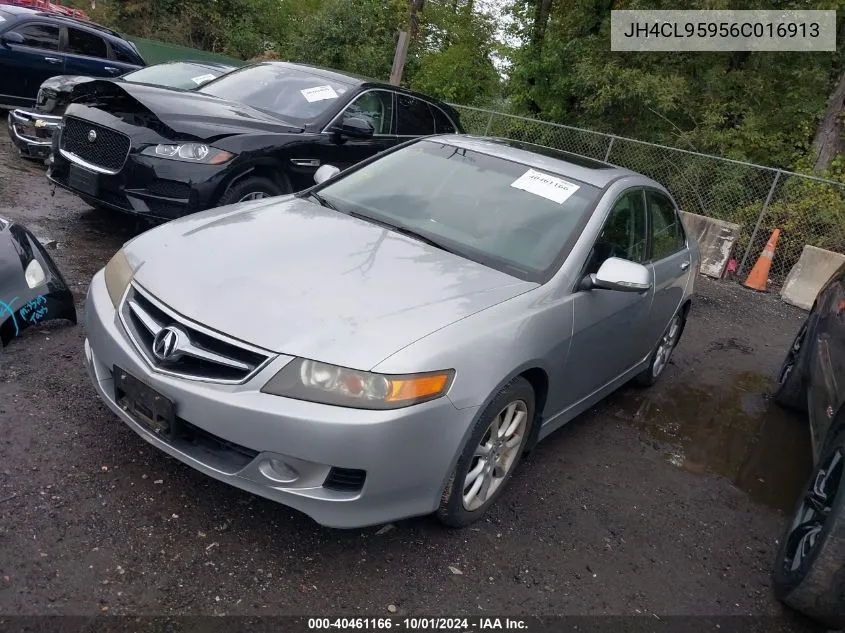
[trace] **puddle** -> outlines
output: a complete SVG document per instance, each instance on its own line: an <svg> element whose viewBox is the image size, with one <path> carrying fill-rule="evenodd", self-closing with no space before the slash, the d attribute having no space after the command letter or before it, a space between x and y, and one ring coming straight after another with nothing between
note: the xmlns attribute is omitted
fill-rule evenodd
<svg viewBox="0 0 845 633"><path fill-rule="evenodd" d="M655 395L627 389L608 403L614 413L668 447L667 459L676 466L695 473L713 473L726 477L755 500L774 508L790 512L811 471L812 461L808 424L806 420L779 407L769 398L774 384L768 377L754 373L744 372L735 375L731 387L677 385Z"/></svg>

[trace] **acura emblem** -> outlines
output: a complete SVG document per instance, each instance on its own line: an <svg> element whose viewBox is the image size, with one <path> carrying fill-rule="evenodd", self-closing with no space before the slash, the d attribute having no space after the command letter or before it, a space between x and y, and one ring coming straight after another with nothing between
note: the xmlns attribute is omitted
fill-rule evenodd
<svg viewBox="0 0 845 633"><path fill-rule="evenodd" d="M92 143L96 141L97 137L97 133L94 129L90 129L87 136L88 141Z"/></svg>
<svg viewBox="0 0 845 633"><path fill-rule="evenodd" d="M152 349L154 356L160 361L176 361L181 355L182 340L187 336L179 329L172 326L168 326L159 331L153 340Z"/></svg>

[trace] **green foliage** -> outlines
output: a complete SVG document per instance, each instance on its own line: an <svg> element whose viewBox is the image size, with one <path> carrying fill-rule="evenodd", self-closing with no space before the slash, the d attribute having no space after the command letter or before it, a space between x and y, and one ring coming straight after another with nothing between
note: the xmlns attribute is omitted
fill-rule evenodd
<svg viewBox="0 0 845 633"><path fill-rule="evenodd" d="M842 70L841 53L629 53L610 51L610 9L675 9L677 4L669 1L555 0L542 38L536 39L535 10L538 0L514 0L510 10L514 20L511 32L525 43L514 51L508 91L519 110L547 119L655 142L780 167L790 167L808 153L818 119L824 110L830 89ZM742 8L830 8L830 2L741 1L690 0L683 9Z"/></svg>

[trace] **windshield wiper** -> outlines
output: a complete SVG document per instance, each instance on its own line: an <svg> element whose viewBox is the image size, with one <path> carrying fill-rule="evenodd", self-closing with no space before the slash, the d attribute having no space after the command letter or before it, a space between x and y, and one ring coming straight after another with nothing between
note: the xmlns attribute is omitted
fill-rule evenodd
<svg viewBox="0 0 845 633"><path fill-rule="evenodd" d="M315 200L322 206L330 209L335 211L339 211L335 205L334 205L319 194L313 191L311 191L306 194L311 197Z"/></svg>
<svg viewBox="0 0 845 633"><path fill-rule="evenodd" d="M444 244L428 236L406 226L398 225L363 214L353 211L346 211L349 215L384 227L391 231L404 235L449 253L458 254L455 250Z"/></svg>

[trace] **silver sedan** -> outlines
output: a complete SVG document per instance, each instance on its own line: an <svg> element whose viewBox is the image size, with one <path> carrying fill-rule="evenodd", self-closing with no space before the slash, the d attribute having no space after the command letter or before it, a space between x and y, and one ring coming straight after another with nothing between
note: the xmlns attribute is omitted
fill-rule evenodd
<svg viewBox="0 0 845 633"><path fill-rule="evenodd" d="M663 372L684 328L700 256L694 238L685 233L673 198L655 180L602 163L532 145L463 136L439 136L410 142L340 173L326 165L314 175L319 184L304 192L209 210L165 224L130 240L92 280L86 302L86 360L96 392L121 420L154 446L212 477L298 509L327 527L358 527L434 512L447 524L460 527L476 520L496 501L526 450L629 380L651 385Z"/></svg>

